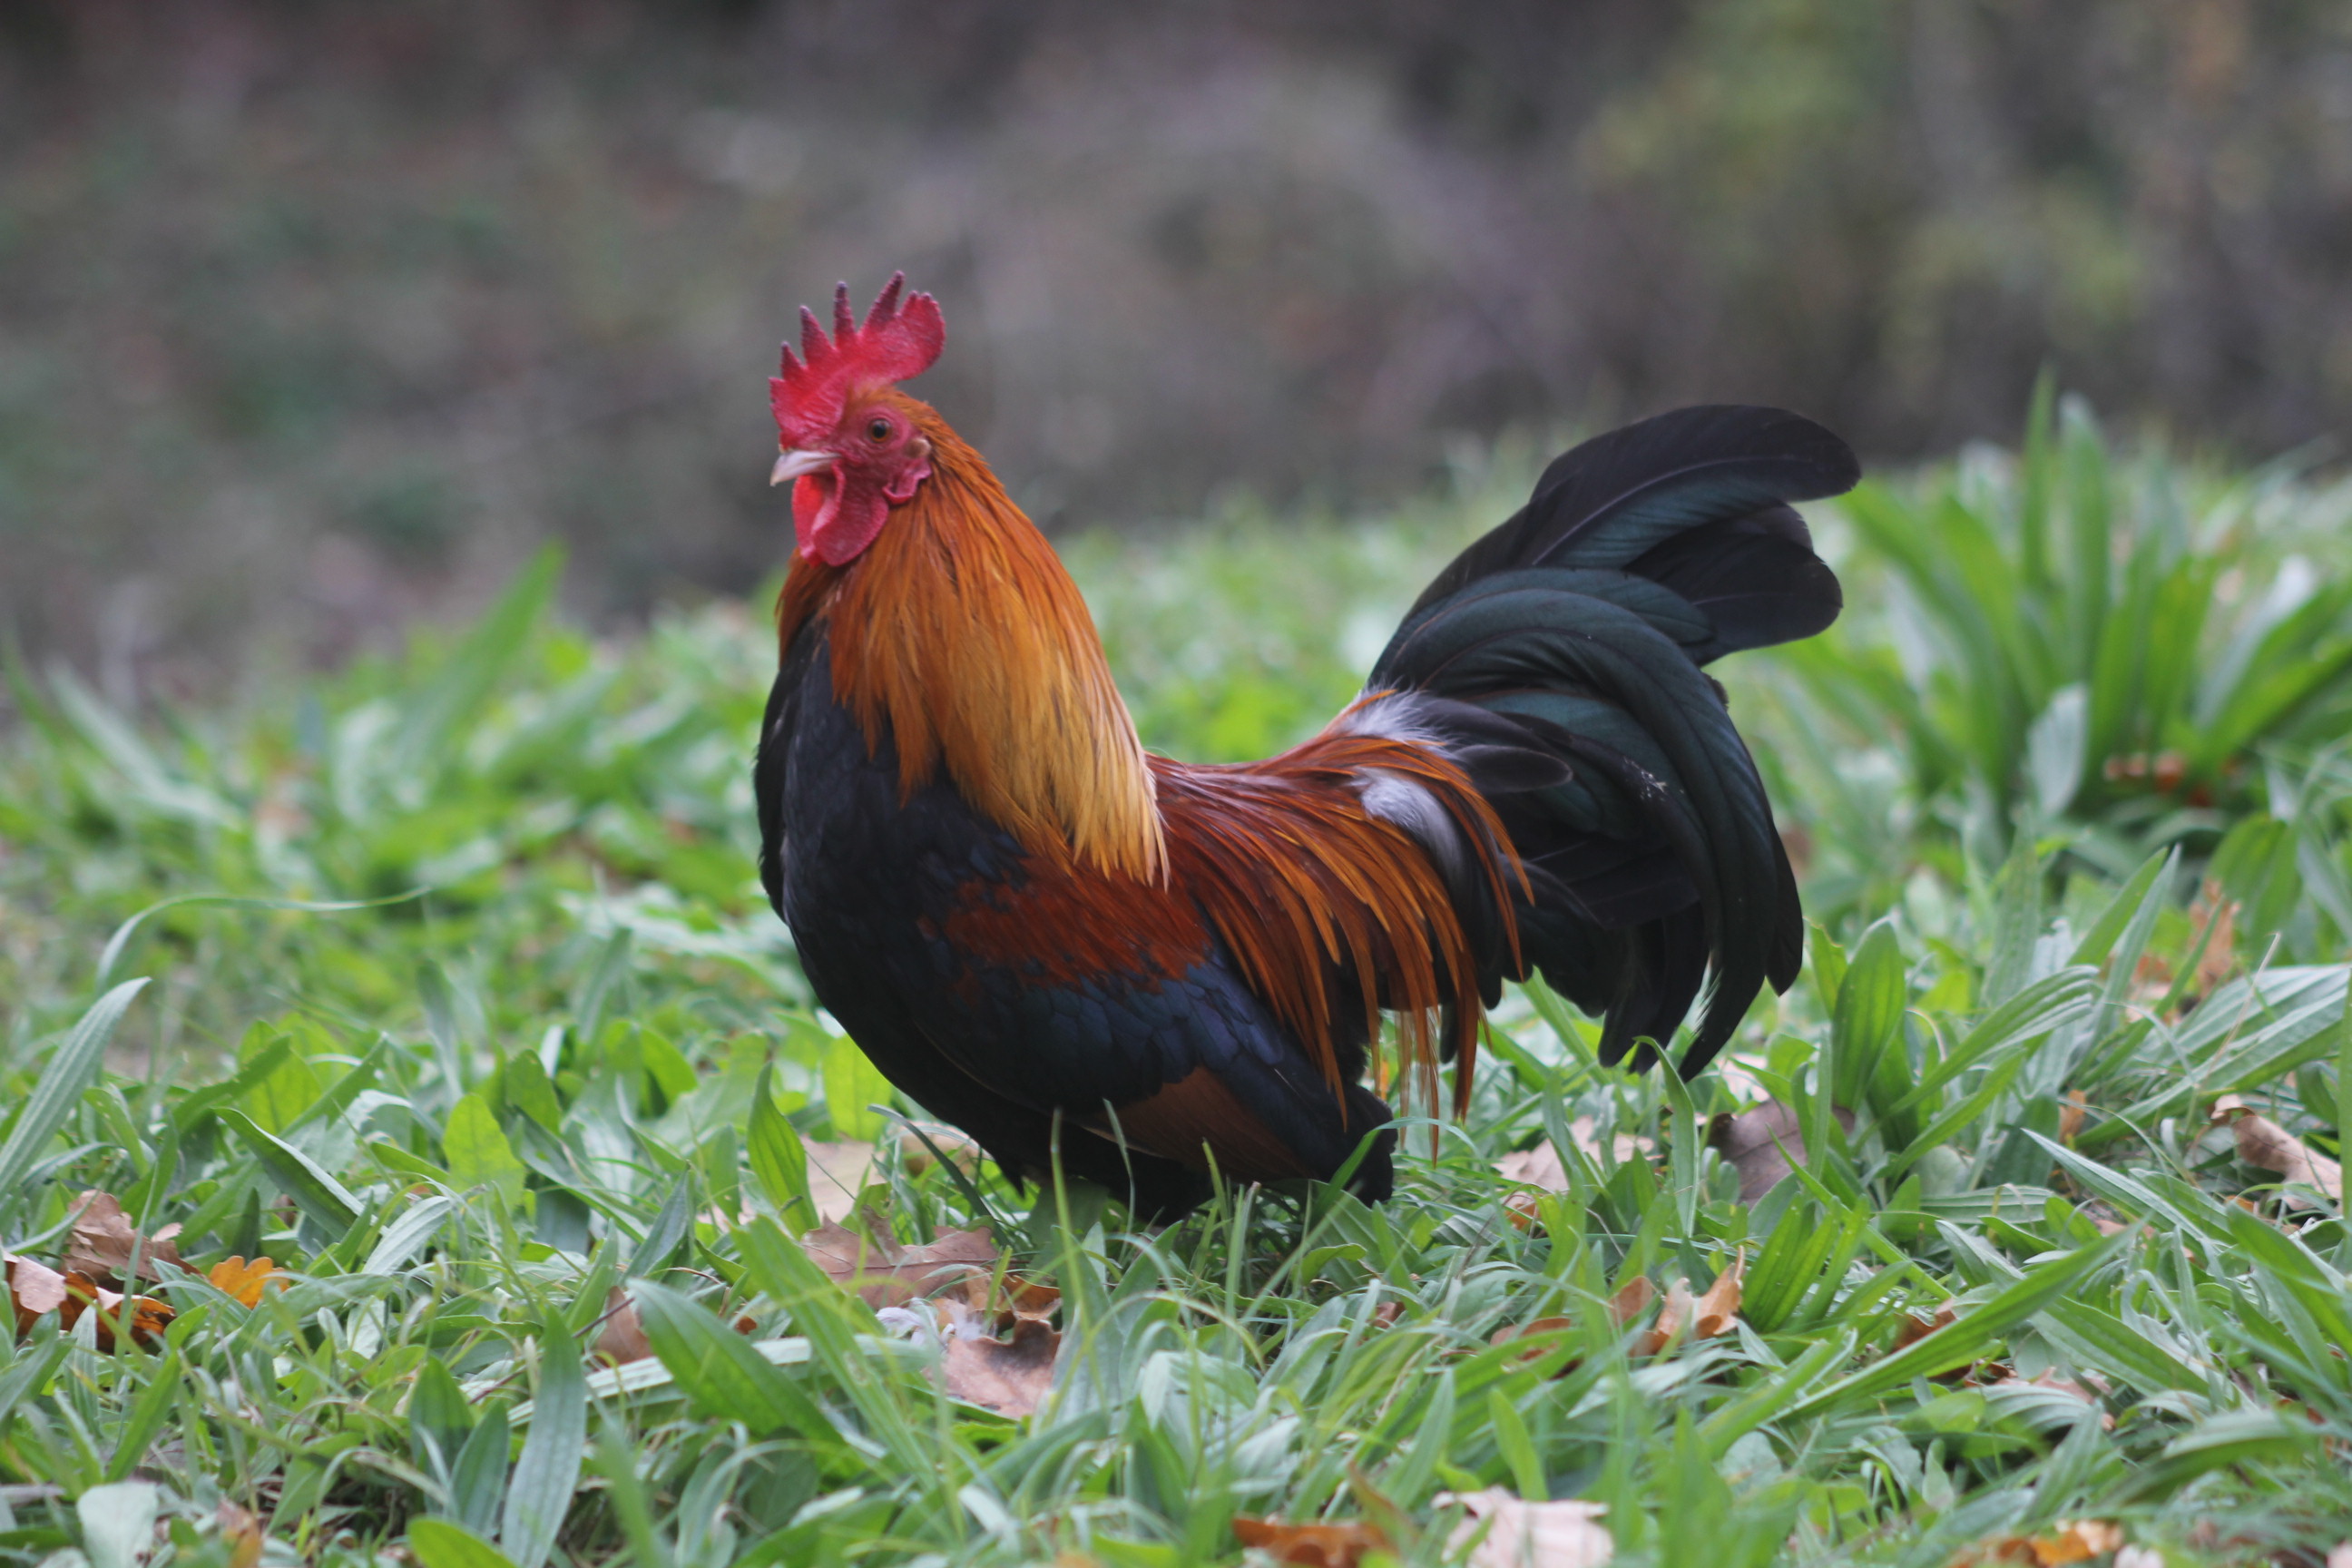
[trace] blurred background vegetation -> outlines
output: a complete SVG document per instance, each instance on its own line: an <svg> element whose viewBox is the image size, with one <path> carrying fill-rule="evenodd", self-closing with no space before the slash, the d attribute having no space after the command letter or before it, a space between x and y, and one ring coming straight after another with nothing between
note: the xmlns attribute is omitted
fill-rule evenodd
<svg viewBox="0 0 2352 1568"><path fill-rule="evenodd" d="M258 668L339 661L420 615L474 611L549 537L568 543L567 608L596 626L635 623L660 601L752 589L788 547L761 456L772 439L761 384L794 308L844 276L867 293L896 266L943 298L953 345L921 389L986 449L1042 521L1143 530L1265 499L1289 515L1388 509L1504 432L1562 430L1699 399L1780 400L1831 422L1882 463L2015 436L2045 366L2127 433L2168 431L2249 460L2303 451L2352 418L2352 11L2322 0L1502 0L1478 6L1327 0L1108 7L1062 0L702 0L19 2L0 9L0 624L39 657L64 656L126 708ZM2012 717L2066 682L2031 660L1987 699ZM1964 744L1911 757L1936 782L1959 778Z"/></svg>

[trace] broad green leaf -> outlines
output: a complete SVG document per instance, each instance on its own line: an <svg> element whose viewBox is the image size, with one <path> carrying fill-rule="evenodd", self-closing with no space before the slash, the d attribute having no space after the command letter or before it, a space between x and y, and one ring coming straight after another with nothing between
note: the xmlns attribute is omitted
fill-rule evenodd
<svg viewBox="0 0 2352 1568"><path fill-rule="evenodd" d="M0 1144L0 1216L12 1215L22 1199L24 1179L100 1071L105 1049L129 1005L149 983L142 977L119 984L93 1004L53 1053L30 1094L18 1110L5 1142Z"/></svg>
<svg viewBox="0 0 2352 1568"><path fill-rule="evenodd" d="M686 1298L651 1280L634 1280L628 1289L654 1352L681 1390L707 1414L740 1422L763 1436L787 1432L830 1443L834 1435L833 1424L811 1398L743 1337Z"/></svg>
<svg viewBox="0 0 2352 1568"><path fill-rule="evenodd" d="M245 1142L268 1176L305 1214L339 1238L359 1220L361 1202L337 1180L308 1156L266 1131L240 1111L222 1109L219 1119Z"/></svg>
<svg viewBox="0 0 2352 1568"><path fill-rule="evenodd" d="M791 1121L776 1105L773 1093L773 1066L762 1068L755 1091L748 1127L745 1151L754 1176L772 1205L787 1225L803 1228L814 1226L819 1217L810 1186L805 1149Z"/></svg>
<svg viewBox="0 0 2352 1568"><path fill-rule="evenodd" d="M520 1568L508 1555L462 1526L440 1519L420 1518L410 1521L405 1541L421 1568Z"/></svg>
<svg viewBox="0 0 2352 1568"><path fill-rule="evenodd" d="M826 1108L835 1139L873 1142L887 1129L887 1118L870 1106L887 1104L892 1091L889 1083L849 1038L835 1038L825 1051L822 1071Z"/></svg>
<svg viewBox="0 0 2352 1568"><path fill-rule="evenodd" d="M452 1109L442 1134L442 1147L450 1174L462 1187L491 1187L511 1205L521 1198L527 1170L514 1152L488 1104L476 1092L462 1096Z"/></svg>
<svg viewBox="0 0 2352 1568"><path fill-rule="evenodd" d="M586 1450L587 1399L579 1348L567 1334L551 1332L541 1336L540 1375L531 1420L511 1477L500 1518L499 1542L518 1568L541 1568L550 1553L571 1505Z"/></svg>

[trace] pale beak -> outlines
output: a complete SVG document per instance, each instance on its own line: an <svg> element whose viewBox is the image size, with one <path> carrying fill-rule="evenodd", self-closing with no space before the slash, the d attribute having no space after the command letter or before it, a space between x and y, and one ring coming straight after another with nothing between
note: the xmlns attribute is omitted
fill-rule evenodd
<svg viewBox="0 0 2352 1568"><path fill-rule="evenodd" d="M771 474L771 486L779 485L834 465L839 460L838 454L821 450L785 450L778 456Z"/></svg>

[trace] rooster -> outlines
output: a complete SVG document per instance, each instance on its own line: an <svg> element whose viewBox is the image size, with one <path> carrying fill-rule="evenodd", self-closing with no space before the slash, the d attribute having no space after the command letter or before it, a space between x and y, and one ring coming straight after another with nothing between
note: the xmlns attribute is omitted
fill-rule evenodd
<svg viewBox="0 0 2352 1568"><path fill-rule="evenodd" d="M1679 1068L1693 1076L1719 1051L1764 984L1785 990L1801 961L1799 895L1758 773L1706 663L1724 654L1816 634L1839 614L1842 590L1790 502L1843 493L1859 476L1849 447L1808 419L1767 407L1686 407L1588 441L1551 463L1523 509L1447 565L1413 605L1353 703L1306 743L1257 764L1189 765L1143 749L1076 585L978 452L899 384L931 366L945 342L940 307L896 277L859 323L842 287L830 337L811 311L771 391L798 541L777 608L782 664L763 719L755 770L762 879L816 994L893 1085L969 1133L1016 1179L1063 1170L1123 1194L1139 1217L1172 1219L1225 1182L1341 1179L1372 1201L1392 1189L1392 1110L1362 1079L1391 1016L1402 1085L1435 1110L1440 1058L1454 1060L1460 1112L1484 1017L1506 979L1542 978L1603 1024L1600 1057L1645 1068L1709 989Z"/></svg>

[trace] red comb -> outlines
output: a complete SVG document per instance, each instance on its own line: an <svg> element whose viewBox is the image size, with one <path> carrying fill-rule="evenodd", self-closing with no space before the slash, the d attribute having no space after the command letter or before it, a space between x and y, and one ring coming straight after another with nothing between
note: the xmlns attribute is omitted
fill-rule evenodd
<svg viewBox="0 0 2352 1568"><path fill-rule="evenodd" d="M900 271L884 287L861 326L855 321L846 282L836 287L834 335L828 339L814 312L803 307L800 357L788 342L782 349L782 375L772 380L772 403L781 433L796 444L816 444L833 433L851 388L863 384L893 384L919 374L936 362L944 342L943 319L934 297L919 291L900 301L905 275Z"/></svg>

